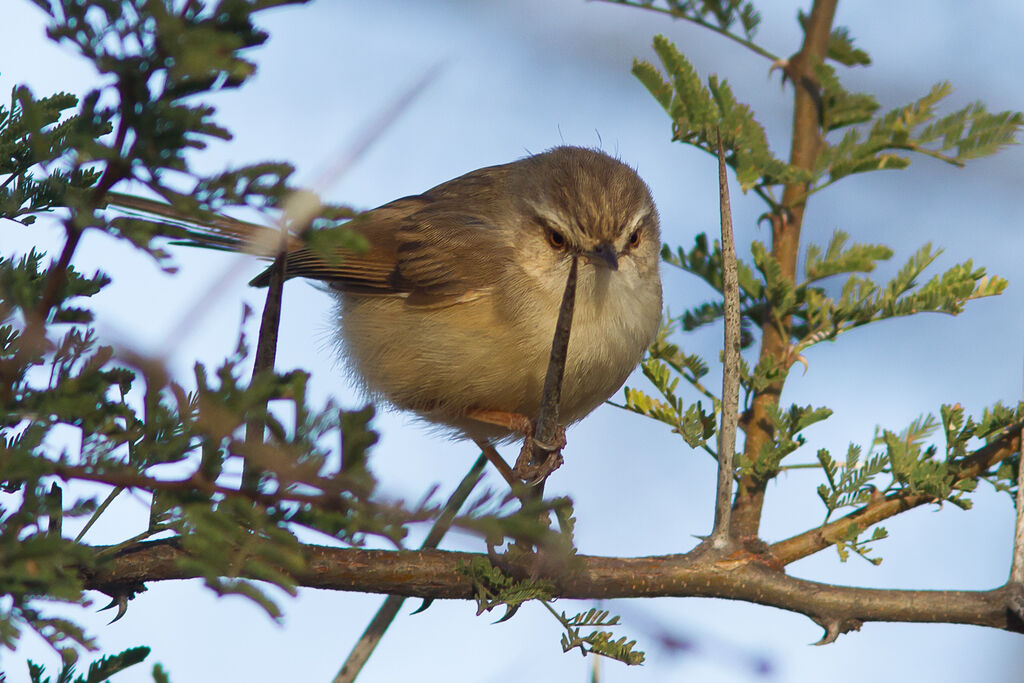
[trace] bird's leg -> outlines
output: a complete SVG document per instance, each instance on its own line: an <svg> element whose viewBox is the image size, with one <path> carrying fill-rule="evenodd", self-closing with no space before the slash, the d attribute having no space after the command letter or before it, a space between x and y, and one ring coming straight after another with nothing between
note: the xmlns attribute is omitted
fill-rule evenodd
<svg viewBox="0 0 1024 683"><path fill-rule="evenodd" d="M477 409L467 409L464 416L478 421L502 427L524 436L524 443L514 469L510 470L508 475L501 469L509 467L502 458L499 466L490 455L487 456L509 482L521 480L533 485L543 480L562 464L560 451L566 445L565 428L559 425L553 439L549 442L542 442L534 438L536 426L535 421L523 414L504 411ZM537 463L533 456L535 447L547 455Z"/></svg>
<svg viewBox="0 0 1024 683"><path fill-rule="evenodd" d="M470 408L465 411L465 416L471 419L504 428L509 431L524 435L532 435L534 428L533 421L523 414L505 411Z"/></svg>
<svg viewBox="0 0 1024 683"><path fill-rule="evenodd" d="M507 482L514 492L521 484L514 474L512 469L499 453L490 441L485 439L474 439L473 440L487 459L495 468Z"/></svg>

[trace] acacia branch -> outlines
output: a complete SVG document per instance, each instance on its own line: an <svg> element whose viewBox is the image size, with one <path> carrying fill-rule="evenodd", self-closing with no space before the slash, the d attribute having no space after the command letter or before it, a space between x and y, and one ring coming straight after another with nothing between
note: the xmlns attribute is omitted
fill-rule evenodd
<svg viewBox="0 0 1024 683"><path fill-rule="evenodd" d="M401 514L404 510L399 506L339 496L344 490L344 484L321 478L315 481L302 481L305 485L319 487L323 493L305 493L289 488L270 493L221 485L197 473L183 479L166 480L153 478L128 469L118 470L94 471L87 467L54 464L50 473L66 480L76 479L125 488L135 488L156 493L162 491L195 492L209 498L216 496L245 499L264 506L271 506L289 502L311 505L322 510L347 513L357 509L379 514ZM421 514L416 514L403 521L420 521L430 516L428 510Z"/></svg>
<svg viewBox="0 0 1024 683"><path fill-rule="evenodd" d="M761 565L754 556L744 554L725 561L702 561L686 555L626 558L575 555L561 571L542 577L553 582L555 597L579 599L658 597L713 597L740 600L804 614L826 628L826 637L860 627L863 622L874 621L970 624L1024 633L1024 625L1007 607L1013 592L1006 586L986 591L942 591L869 589L831 585L794 578ZM305 570L292 575L299 586L332 590L382 593L430 599L472 599L475 590L469 575L461 570L485 555L435 550L417 551L364 550L307 545L302 547L306 556ZM114 594L123 588L140 582L197 578L198 572L181 568L187 554L168 540L144 543L119 552L114 559L84 573L84 588ZM527 575L536 570L528 556L507 557L507 569Z"/></svg>
<svg viewBox="0 0 1024 683"><path fill-rule="evenodd" d="M620 4L637 9L645 10L669 16L674 19L684 20L718 34L748 49L758 55L776 62L779 58L766 49L757 44L713 23L706 21L698 16L688 15L671 7L667 8L658 7L646 2L637 3L626 0L599 0L612 4Z"/></svg>
<svg viewBox="0 0 1024 683"><path fill-rule="evenodd" d="M813 64L825 58L837 0L816 0L804 25L805 37L801 50L788 61L785 70L795 86L793 122L790 164L799 169L813 169L822 146L820 110L820 87L813 72ZM781 206L770 215L772 226L772 255L780 265L783 276L795 284L804 203L809 187L809 182L788 184L784 189ZM785 380L785 375L755 395L751 405L749 425L744 445L744 455L749 462L756 462L764 446L773 440L770 412L778 403ZM767 480L749 473L740 478L733 511L733 525L737 536L754 539L758 535ZM783 367L789 355L789 337L790 321L787 317L781 321L781 331L774 325L764 325L759 358L772 357Z"/></svg>
<svg viewBox="0 0 1024 683"><path fill-rule="evenodd" d="M770 552L773 558L782 564L786 565L820 551L847 537L851 526L856 527L858 533L883 520L924 504L938 502L934 496L919 493L897 492L866 505L837 520L771 545ZM994 464L1008 457L1021 446L1020 430L1022 426L1018 423L1006 428L1001 436L959 461L960 468L956 477L957 481L975 478Z"/></svg>
<svg viewBox="0 0 1024 683"><path fill-rule="evenodd" d="M1018 456L1017 489L1015 499L1016 514L1012 561L1009 582L1019 589L1024 589L1024 428L1022 428L1018 440Z"/></svg>

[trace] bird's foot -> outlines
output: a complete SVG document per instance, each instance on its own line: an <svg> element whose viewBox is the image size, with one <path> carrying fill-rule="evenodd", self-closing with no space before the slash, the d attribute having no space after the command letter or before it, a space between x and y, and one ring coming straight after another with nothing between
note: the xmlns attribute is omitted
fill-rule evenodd
<svg viewBox="0 0 1024 683"><path fill-rule="evenodd" d="M566 445L565 428L559 424L552 439L544 441L535 438L536 424L534 420L519 413L478 409L466 410L466 416L472 419L506 428L510 431L523 435L524 439L523 447L512 471L516 477L530 485L535 485L543 481L562 464L561 449Z"/></svg>
<svg viewBox="0 0 1024 683"><path fill-rule="evenodd" d="M566 445L565 428L558 424L554 437L549 441L541 441L534 436L534 426L531 421L530 432L525 435L522 449L513 470L514 474L529 485L533 486L545 481L548 476L563 464L561 450Z"/></svg>

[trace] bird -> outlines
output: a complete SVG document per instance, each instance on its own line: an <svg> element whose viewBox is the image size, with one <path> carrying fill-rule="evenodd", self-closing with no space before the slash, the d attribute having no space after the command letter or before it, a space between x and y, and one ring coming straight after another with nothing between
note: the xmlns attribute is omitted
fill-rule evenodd
<svg viewBox="0 0 1024 683"><path fill-rule="evenodd" d="M561 427L577 423L614 394L638 364L661 323L662 301L659 218L650 190L633 168L598 149L561 145L511 162L473 170L417 195L403 197L361 214L346 225L368 245L366 250L338 248L338 258L325 258L322 252L292 238L285 247L285 278L304 278L321 282L337 303L332 325L344 365L369 398L411 413L451 433L482 443L529 437L539 408L559 309L572 263L577 260L577 287L558 413ZM211 227L198 241L234 240L236 245L253 240L233 227ZM250 283L265 287L270 281L270 267Z"/></svg>

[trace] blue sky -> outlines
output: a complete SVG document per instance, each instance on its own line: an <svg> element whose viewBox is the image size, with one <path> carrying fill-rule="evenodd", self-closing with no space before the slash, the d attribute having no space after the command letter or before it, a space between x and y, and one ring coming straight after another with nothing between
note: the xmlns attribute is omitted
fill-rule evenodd
<svg viewBox="0 0 1024 683"><path fill-rule="evenodd" d="M705 75L718 72L755 109L778 156L787 155L791 91L769 76L767 62L706 31L647 12L577 0L379 1L372 3L325 2L266 14L270 43L252 54L261 69L249 87L215 97L220 120L236 137L196 156L197 168L209 170L268 159L290 160L311 183L387 101L433 64L444 63L442 73L387 133L326 194L332 200L369 208L477 168L564 143L601 147L637 167L653 190L667 243L689 245L696 233L718 231L716 173L711 157L671 142L668 118L628 71L635 55L653 60L651 37L665 33ZM819 446L843 453L850 441L866 443L877 425L898 430L920 414L957 401L975 414L994 401L1015 402L1022 391L1024 158L1018 146L961 170L921 157L908 170L851 177L813 199L805 223L805 239L824 244L835 229L848 230L856 241L888 243L897 254L876 276L887 277L925 241L946 248L934 271L969 258L1012 283L1004 296L974 303L960 318L932 315L881 323L808 351L809 370L792 376L783 401L831 406L836 416L807 432L809 443L793 462L810 462ZM641 669L602 662L602 681L754 681L754 659L768 660L776 681L955 680L1015 681L1024 661L1022 636L968 626L871 624L827 647L812 648L821 630L807 618L756 605L701 599L608 602L649 656ZM218 599L195 581L151 584L119 623L106 627L107 615L82 614L105 653L147 643L176 680L330 680L382 598L307 590L286 602L283 626L239 598ZM643 555L686 551L711 527L714 464L656 424L605 406L570 432L565 466L550 480L548 494L570 494L576 502L580 550L592 554ZM886 108L910 102L944 78L956 87L949 108L982 98L991 110L1024 109L1018 38L1024 7L1016 3L948 3L906 4L844 3L837 14L876 65L842 73L848 86L873 92ZM116 284L97 301L104 336L149 350L170 348L169 363L184 378L196 360L217 363L235 344L242 300L259 307L260 296L244 285L260 264L242 262L226 287L210 288L235 261L220 254L181 252L179 275L168 278L130 249L100 236L88 236L75 258L84 270L101 267L113 273ZM557 625L541 606L527 606L510 622L493 626L466 602L437 602L425 614L399 617L359 680L370 682L417 678L451 681L587 680L591 661L560 653ZM881 567L823 552L789 567L797 577L872 587L981 589L1000 585L1008 571L1013 510L1009 498L982 486L971 512L925 506L886 523L891 538L877 545ZM452 487L476 457L473 446L445 441L400 414L384 413L376 423L383 436L373 462L388 495L416 499L433 484ZM39 95L61 90L83 93L97 81L88 66L45 39L41 14L30 2L6 1L0 31L0 92L24 81ZM302 282L287 287L278 368L308 367L316 394L360 404L330 350L330 298ZM799 470L770 487L761 534L769 541L785 538L820 520L825 512L814 491L821 473ZM798 46L797 3L764 1L760 43L784 56ZM145 501L124 496L88 539L101 544L136 532L145 522ZM739 248L769 237L756 221L764 206L732 188ZM704 300L709 292L698 280L665 271L666 305L675 312ZM58 230L0 225L3 250L55 245ZM1 655L10 681L23 681L25 656L55 666L55 658L28 635L17 653ZM686 349L717 359L719 328L682 338ZM654 635L661 628L694 646L684 654L660 652ZM198 299L209 313L183 335L167 338ZM476 539L456 535L445 547L479 550ZM143 668L114 680L150 680Z"/></svg>

